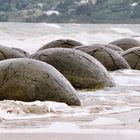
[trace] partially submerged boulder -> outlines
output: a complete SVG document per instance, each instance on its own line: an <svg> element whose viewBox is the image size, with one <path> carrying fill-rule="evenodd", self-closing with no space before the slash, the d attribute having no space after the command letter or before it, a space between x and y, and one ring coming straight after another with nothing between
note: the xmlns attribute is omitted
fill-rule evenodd
<svg viewBox="0 0 140 140"><path fill-rule="evenodd" d="M75 88L82 89L91 89L102 88L106 86L114 86L114 82L105 68L101 63L89 55L83 52L77 50L65 48L50 48L52 49L47 49L36 53L31 55L30 58L40 60L50 64L60 71L71 83Z"/></svg>
<svg viewBox="0 0 140 140"><path fill-rule="evenodd" d="M26 56L17 51L12 49L12 48L7 47L0 45L0 62L2 60L14 58L23 58Z"/></svg>
<svg viewBox="0 0 140 140"><path fill-rule="evenodd" d="M8 99L9 100L17 100L29 102L37 100L44 101L51 101L64 102L68 104L69 105L80 105L80 101L77 95L75 90L66 78L52 66L46 63L36 60L29 59L25 58L20 58L18 59L13 59L5 60L0 62L0 100Z"/></svg>
<svg viewBox="0 0 140 140"><path fill-rule="evenodd" d="M122 38L124 39L119 39L110 43L111 44L116 45L123 49L123 50L127 50L134 47L140 46L140 42L139 41L132 38Z"/></svg>
<svg viewBox="0 0 140 140"><path fill-rule="evenodd" d="M129 49L125 51L122 55L124 58L128 63L132 69L140 70L140 47L135 47L130 49Z"/></svg>
<svg viewBox="0 0 140 140"><path fill-rule="evenodd" d="M83 45L83 44L77 41L70 39L59 39L57 40L51 41L51 42L45 45L38 50L38 51L50 48L60 48L58 47L63 48L72 48L76 46L80 46Z"/></svg>
<svg viewBox="0 0 140 140"><path fill-rule="evenodd" d="M111 49L101 46L99 46L95 47L94 45L90 45L90 46L77 47L76 49L84 52L87 53L95 58L103 64L107 70L112 71L120 69L129 69L130 67L129 65L125 60L120 54L116 52Z"/></svg>

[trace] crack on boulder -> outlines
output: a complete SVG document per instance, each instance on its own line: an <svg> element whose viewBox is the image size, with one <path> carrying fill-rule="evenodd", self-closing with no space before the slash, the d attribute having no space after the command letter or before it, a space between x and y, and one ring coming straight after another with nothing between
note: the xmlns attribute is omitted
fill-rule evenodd
<svg viewBox="0 0 140 140"><path fill-rule="evenodd" d="M3 56L5 60L6 58L7 60L7 57L3 51L1 49L0 52Z"/></svg>

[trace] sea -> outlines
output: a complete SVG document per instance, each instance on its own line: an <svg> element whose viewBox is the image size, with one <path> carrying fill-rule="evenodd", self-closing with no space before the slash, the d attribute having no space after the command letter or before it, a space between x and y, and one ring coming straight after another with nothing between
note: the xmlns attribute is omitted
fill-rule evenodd
<svg viewBox="0 0 140 140"><path fill-rule="evenodd" d="M59 131L61 132L89 130L93 129L98 128L98 125L105 124L123 124L124 122L112 118L109 119L101 116L124 113L126 112L135 111L140 109L140 70L135 70L127 69L125 70L120 70L114 71L109 73L115 81L116 85L115 87L106 87L102 89L89 91L83 90L77 90L77 93L81 101L82 105L78 107L69 106L64 103L60 103L48 101L41 102L41 101L30 102L26 102L9 100L0 101L0 131L16 131L16 132L25 130L26 132L33 131L35 132L47 130L52 132ZM140 24L58 24L36 23L6 23L2 22L4 23L0 23L0 45L17 48L23 49L31 54L35 52L41 47L51 41L58 39L73 39L81 42L86 45L98 43L102 44L106 44L118 39L123 38L130 37L136 39L140 41Z"/></svg>

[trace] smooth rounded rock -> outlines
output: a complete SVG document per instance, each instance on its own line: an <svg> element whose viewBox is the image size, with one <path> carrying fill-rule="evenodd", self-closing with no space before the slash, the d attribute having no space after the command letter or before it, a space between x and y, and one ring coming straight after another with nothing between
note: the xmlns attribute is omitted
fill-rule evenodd
<svg viewBox="0 0 140 140"><path fill-rule="evenodd" d="M15 50L14 50L11 48L0 45L0 62L2 60L14 58L23 58L26 56L20 53Z"/></svg>
<svg viewBox="0 0 140 140"><path fill-rule="evenodd" d="M50 48L60 48L58 47L63 48L72 48L76 46L80 46L83 45L83 44L77 41L69 39L57 39L59 40L55 40L45 45L38 50L38 51Z"/></svg>
<svg viewBox="0 0 140 140"><path fill-rule="evenodd" d="M90 46L77 47L76 50L79 50L84 52L92 56L102 63L108 71L112 71L120 69L130 69L130 66L129 65L125 60L120 54L116 52L111 49L101 46L99 46L95 47L94 45L90 45Z"/></svg>
<svg viewBox="0 0 140 140"><path fill-rule="evenodd" d="M140 47L135 47L130 49L129 49L125 51L122 55L124 58L128 63L132 69L140 70Z"/></svg>
<svg viewBox="0 0 140 140"><path fill-rule="evenodd" d="M64 102L68 104L69 105L80 105L80 101L78 97L74 88L73 87L65 77L58 71L55 68L48 64L37 60L34 60L26 58L21 58L17 59L13 59L5 60L0 62L0 100L5 100L3 99L12 100L17 100L29 102L37 100L44 101L51 101Z"/></svg>
<svg viewBox="0 0 140 140"><path fill-rule="evenodd" d="M47 49L36 53L31 55L30 58L36 59L39 60L46 62L50 64L60 71L71 83L75 88L82 89L93 89L102 88L106 86L114 86L114 82L105 68L101 63L89 55L83 52L77 50L65 48L50 48L52 49Z"/></svg>
<svg viewBox="0 0 140 140"><path fill-rule="evenodd" d="M16 48L12 48L12 49L17 51L25 56L25 57L29 57L30 54L24 50L22 49Z"/></svg>
<svg viewBox="0 0 140 140"><path fill-rule="evenodd" d="M123 54L124 50L118 46L110 44L104 44L106 45L102 45L105 47L113 50L121 54L122 52Z"/></svg>
<svg viewBox="0 0 140 140"><path fill-rule="evenodd" d="M105 47L113 50L119 53L121 53L125 51L121 48L115 45L109 44L91 44L93 45L89 45L87 46L92 46L92 48L96 48ZM81 45L83 46L78 46L73 49L75 49L81 47L85 47L85 45Z"/></svg>
<svg viewBox="0 0 140 140"><path fill-rule="evenodd" d="M140 46L140 42L139 41L132 38L122 38L124 39L119 39L110 43L111 44L116 45L123 49L123 50L127 50L134 47Z"/></svg>

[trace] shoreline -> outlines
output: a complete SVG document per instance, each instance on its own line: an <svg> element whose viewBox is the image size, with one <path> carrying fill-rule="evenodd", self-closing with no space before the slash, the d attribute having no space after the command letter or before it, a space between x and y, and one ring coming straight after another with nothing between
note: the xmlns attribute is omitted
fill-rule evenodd
<svg viewBox="0 0 140 140"><path fill-rule="evenodd" d="M59 140L57 139L66 140L64 139L70 140L74 140L78 139L83 140L92 140L90 139L105 140L130 140L134 139L135 140L139 140L140 136L140 124L138 121L139 116L140 112L140 108L139 110L133 110L129 112L125 112L116 114L112 114L100 115L97 117L111 117L117 119L124 122L125 124L126 125L119 124L115 125L98 125L91 128L90 129L77 127L78 128L68 128L64 129L64 128L60 126L59 125L60 129L47 128L43 128L25 129L1 129L0 132L0 140L18 140L19 136L20 138L20 140L32 140L30 139L36 140L41 139L39 140L44 140L44 138L51 140Z"/></svg>
<svg viewBox="0 0 140 140"><path fill-rule="evenodd" d="M123 132L122 130L120 131L115 131L109 130L111 131L103 130L96 130L90 133L52 133L48 132L36 133L30 132L32 133L27 132L23 132L17 133L18 132L10 133L11 132L5 133L7 132L1 133L0 131L0 139L3 140L17 140L20 136L20 140L32 140L30 139L36 140L41 139L39 140L44 140L44 138L51 140L59 140L57 139L66 140L64 139L71 140L77 140L75 139L86 140L84 139L89 140L94 139L101 140L99 139L108 140L130 140L134 139L135 140L139 140L140 136L140 131L125 130L123 134Z"/></svg>

